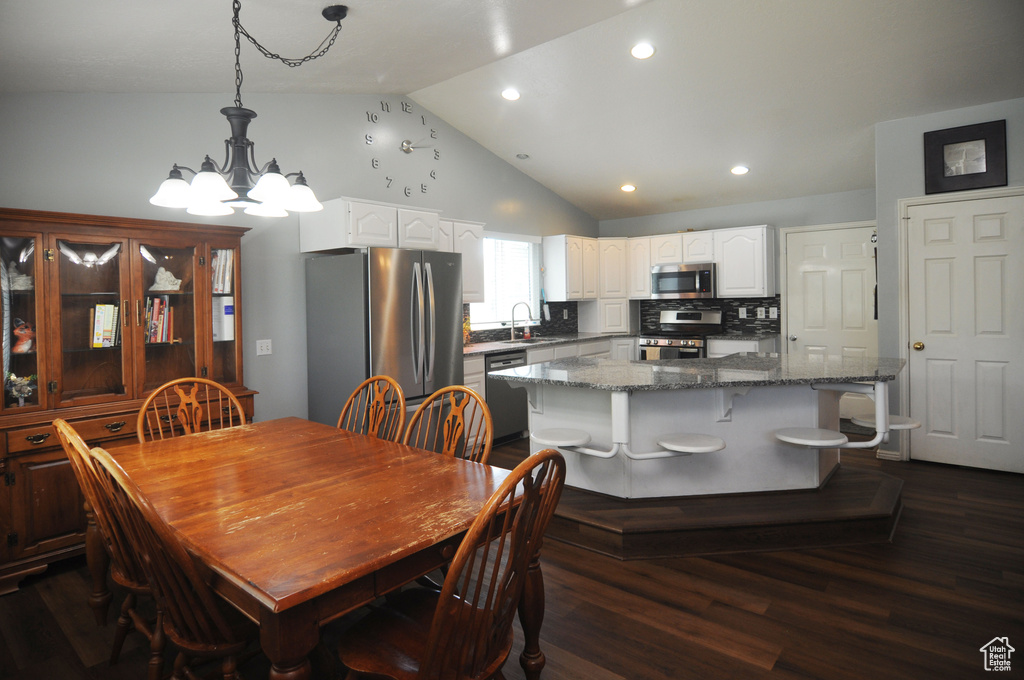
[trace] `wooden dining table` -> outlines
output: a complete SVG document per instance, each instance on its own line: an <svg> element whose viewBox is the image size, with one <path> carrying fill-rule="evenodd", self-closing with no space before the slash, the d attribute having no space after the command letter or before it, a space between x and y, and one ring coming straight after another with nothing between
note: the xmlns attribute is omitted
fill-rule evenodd
<svg viewBox="0 0 1024 680"><path fill-rule="evenodd" d="M191 552L209 567L214 590L259 625L261 647L271 662L270 678L296 680L312 677L310 654L319 642L321 626L441 566L452 558L465 532L508 471L354 433L297 418L283 418L216 431L110 449L113 455ZM519 610L526 646L519 660L530 679L538 678L545 659L539 648L539 629L543 613L543 586L536 555Z"/></svg>

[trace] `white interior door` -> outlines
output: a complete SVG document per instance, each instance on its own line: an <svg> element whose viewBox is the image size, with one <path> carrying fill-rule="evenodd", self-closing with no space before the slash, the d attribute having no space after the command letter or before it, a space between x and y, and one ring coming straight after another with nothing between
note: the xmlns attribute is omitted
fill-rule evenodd
<svg viewBox="0 0 1024 680"><path fill-rule="evenodd" d="M785 303L789 352L856 357L878 355L877 328L875 309L875 249L872 239L876 228L872 226L824 228L807 231L790 231L786 233L786 261L787 293ZM844 418L873 410L873 403L866 395L844 393L840 405L840 415Z"/></svg>
<svg viewBox="0 0 1024 680"><path fill-rule="evenodd" d="M1024 320L1021 301L1024 285L1024 195L910 206L907 236L908 274L910 413L923 427L911 431L911 458L1024 473L1024 420L1020 406L1024 401Z"/></svg>

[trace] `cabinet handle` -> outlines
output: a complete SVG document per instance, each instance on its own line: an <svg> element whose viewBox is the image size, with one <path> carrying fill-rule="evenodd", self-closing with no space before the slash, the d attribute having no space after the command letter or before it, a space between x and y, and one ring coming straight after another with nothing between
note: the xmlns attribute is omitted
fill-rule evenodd
<svg viewBox="0 0 1024 680"><path fill-rule="evenodd" d="M104 425L104 428L109 430L110 432L114 433L118 432L126 425L126 421L116 421Z"/></svg>
<svg viewBox="0 0 1024 680"><path fill-rule="evenodd" d="M142 303L141 299L136 301L137 322L136 326L140 327L143 325L142 307Z"/></svg>
<svg viewBox="0 0 1024 680"><path fill-rule="evenodd" d="M163 415L159 416L159 420L165 423L169 423L174 420L177 420L177 414L173 414L171 415Z"/></svg>
<svg viewBox="0 0 1024 680"><path fill-rule="evenodd" d="M40 434L27 435L26 438L27 441L34 445L42 444L50 437L50 433L38 433Z"/></svg>
<svg viewBox="0 0 1024 680"><path fill-rule="evenodd" d="M122 305L122 310L121 315L122 319L123 327L127 328L129 325L128 316L128 307L129 301L126 299L124 299Z"/></svg>

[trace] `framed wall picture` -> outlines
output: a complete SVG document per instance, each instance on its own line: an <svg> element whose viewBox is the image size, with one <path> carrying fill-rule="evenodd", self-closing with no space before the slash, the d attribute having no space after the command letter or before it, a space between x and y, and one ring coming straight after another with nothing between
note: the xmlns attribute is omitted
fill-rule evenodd
<svg viewBox="0 0 1024 680"><path fill-rule="evenodd" d="M1007 186L1006 129L1006 120L1001 120L928 132L924 133L925 194L1003 186Z"/></svg>

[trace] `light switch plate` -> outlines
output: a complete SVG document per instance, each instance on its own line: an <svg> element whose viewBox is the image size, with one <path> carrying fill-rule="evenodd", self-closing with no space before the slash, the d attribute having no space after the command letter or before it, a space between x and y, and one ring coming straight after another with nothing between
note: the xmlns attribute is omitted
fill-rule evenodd
<svg viewBox="0 0 1024 680"><path fill-rule="evenodd" d="M265 339L256 341L256 356L267 355L272 355L272 341L269 339Z"/></svg>
<svg viewBox="0 0 1024 680"><path fill-rule="evenodd" d="M763 307L758 307L756 311L756 315L758 319L764 319L765 317L765 308Z"/></svg>
<svg viewBox="0 0 1024 680"><path fill-rule="evenodd" d="M776 307L771 307L769 310L769 318L772 319L777 319L778 317L778 308Z"/></svg>
<svg viewBox="0 0 1024 680"><path fill-rule="evenodd" d="M747 311L745 307L740 307L738 310L738 318L743 319L747 318Z"/></svg>

